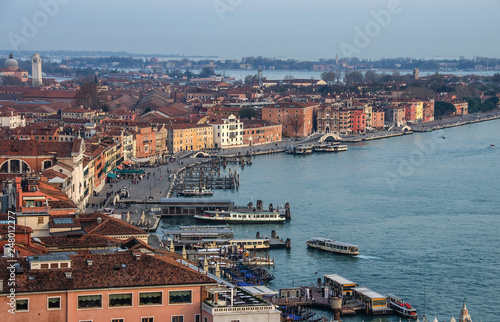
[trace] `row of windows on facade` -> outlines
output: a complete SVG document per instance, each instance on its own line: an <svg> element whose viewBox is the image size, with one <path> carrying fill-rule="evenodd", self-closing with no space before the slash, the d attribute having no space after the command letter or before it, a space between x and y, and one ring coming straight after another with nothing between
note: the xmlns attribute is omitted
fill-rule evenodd
<svg viewBox="0 0 500 322"><path fill-rule="evenodd" d="M59 136L58 139L59 139L58 141L64 141L68 142L69 141L74 141L74 137L73 136L67 137L69 136ZM18 138L23 139L28 139L31 137L27 136L22 136L22 135ZM48 135L48 140L51 141L53 140L53 137L49 136ZM35 136L35 140L39 140L40 138L39 136ZM41 136L41 140L45 140L45 136ZM54 136L54 141L57 141L56 138Z"/></svg>
<svg viewBox="0 0 500 322"><path fill-rule="evenodd" d="M223 130L224 128L237 129L238 127L238 125L235 125L237 126L230 124L232 125L222 125ZM239 125L240 130L241 129L243 128L243 124L241 122ZM220 129L221 126L219 124L217 128Z"/></svg>
<svg viewBox="0 0 500 322"><path fill-rule="evenodd" d="M231 139L227 139L227 142L233 142L234 140L232 137ZM226 142L225 139L222 139L221 141L222 143ZM239 138L239 141L243 141L243 139L241 138ZM238 141L237 139L236 141Z"/></svg>
<svg viewBox="0 0 500 322"><path fill-rule="evenodd" d="M26 173L31 171L30 167L26 162L21 160L12 159L4 162L0 167L0 173ZM52 166L52 162L51 160L47 160L42 162L42 169L44 169L48 168Z"/></svg>
<svg viewBox="0 0 500 322"><path fill-rule="evenodd" d="M238 135L238 132L235 133L237 134L233 133L229 133L225 136L229 136L232 137L236 135ZM242 131L240 132L239 133L239 135L244 135L244 132ZM222 136L221 135L221 133L218 133L218 137ZM222 133L223 138L224 137L224 133Z"/></svg>
<svg viewBox="0 0 500 322"><path fill-rule="evenodd" d="M118 293L116 294L108 294L108 307L133 307L133 293ZM102 308L102 295L82 295L78 297L78 309L98 309ZM163 294L162 290L157 292L143 292L139 294L138 306L159 305L163 305ZM192 291L169 291L169 304L192 304ZM47 310L57 310L61 309L61 297L47 297ZM29 299L16 299L16 312L29 312Z"/></svg>

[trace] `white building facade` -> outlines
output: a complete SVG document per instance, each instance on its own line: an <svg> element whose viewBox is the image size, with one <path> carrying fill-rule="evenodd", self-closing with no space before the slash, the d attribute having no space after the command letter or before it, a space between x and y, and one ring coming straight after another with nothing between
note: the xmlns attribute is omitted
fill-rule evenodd
<svg viewBox="0 0 500 322"><path fill-rule="evenodd" d="M19 115L11 111L10 113L6 112L7 113L1 113L0 111L0 126L3 127L8 127L12 129L19 127L25 127L26 125L26 121L24 117L24 116Z"/></svg>
<svg viewBox="0 0 500 322"><path fill-rule="evenodd" d="M209 124L213 127L214 145L215 148L226 148L234 146L239 146L243 145L243 123L235 115L231 114L227 119L221 119L215 123Z"/></svg>

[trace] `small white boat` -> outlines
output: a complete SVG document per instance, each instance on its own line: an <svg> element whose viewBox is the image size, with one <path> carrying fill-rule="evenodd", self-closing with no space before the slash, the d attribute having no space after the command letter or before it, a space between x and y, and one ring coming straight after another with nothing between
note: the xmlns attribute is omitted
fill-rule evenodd
<svg viewBox="0 0 500 322"><path fill-rule="evenodd" d="M325 149L325 152L338 152L347 151L347 145L332 145L334 146L330 146Z"/></svg>
<svg viewBox="0 0 500 322"><path fill-rule="evenodd" d="M267 266L274 266L274 258L273 258L257 256L255 257L246 257L239 260L242 264L246 265Z"/></svg>
<svg viewBox="0 0 500 322"><path fill-rule="evenodd" d="M414 308L409 304L404 302L403 300L396 296L392 294L387 294L388 302L390 308L397 314L405 318L410 319L417 320L418 316L415 308Z"/></svg>
<svg viewBox="0 0 500 322"><path fill-rule="evenodd" d="M311 145L298 145L293 148L292 153L295 154L300 155L304 155L313 153L313 146Z"/></svg>
<svg viewBox="0 0 500 322"><path fill-rule="evenodd" d="M210 189L209 189L198 187L199 188L191 189L184 189L180 194L184 196L206 196L213 195L213 191Z"/></svg>
<svg viewBox="0 0 500 322"><path fill-rule="evenodd" d="M356 245L338 241L326 238L317 237L313 237L309 240L305 242L308 247L326 251L340 254L353 255L359 255L359 247Z"/></svg>

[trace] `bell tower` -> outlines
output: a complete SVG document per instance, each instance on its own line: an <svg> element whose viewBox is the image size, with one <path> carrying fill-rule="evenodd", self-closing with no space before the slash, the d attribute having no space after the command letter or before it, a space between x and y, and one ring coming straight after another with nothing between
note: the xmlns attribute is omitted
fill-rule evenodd
<svg viewBox="0 0 500 322"><path fill-rule="evenodd" d="M472 320L468 312L468 310L466 306L466 299L464 299L463 307L462 307L460 315L459 322L472 322Z"/></svg>
<svg viewBox="0 0 500 322"><path fill-rule="evenodd" d="M38 53L34 53L32 59L32 86L35 87L41 87L42 85L42 76L41 59Z"/></svg>

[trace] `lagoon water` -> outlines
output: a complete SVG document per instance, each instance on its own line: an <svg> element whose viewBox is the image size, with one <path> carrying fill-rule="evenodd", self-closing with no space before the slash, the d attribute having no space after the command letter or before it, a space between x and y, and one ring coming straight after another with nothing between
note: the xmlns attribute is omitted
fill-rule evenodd
<svg viewBox="0 0 500 322"><path fill-rule="evenodd" d="M347 152L336 154L317 154L302 156L280 154L255 157L252 165L238 170L241 184L238 191L215 190L215 197L232 199L237 204L244 205L252 200L262 199L266 207L271 203L276 206L290 201L292 218L288 224L255 226L232 225L237 238L254 238L257 231L268 237L273 229L283 238L291 238L292 250L271 250L277 265L269 270L276 276L269 287L276 289L287 286L312 285L324 274L336 273L380 293L394 293L415 306L421 318L424 312L431 321L436 316L440 321L458 318L464 297L474 321L500 321L499 297L500 277L500 227L499 200L500 120L481 123L431 132L352 144ZM304 241L313 236L331 238L360 245L360 256L349 257L307 249ZM343 316L343 321L399 321L399 317L358 315L353 317Z"/></svg>

